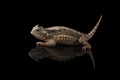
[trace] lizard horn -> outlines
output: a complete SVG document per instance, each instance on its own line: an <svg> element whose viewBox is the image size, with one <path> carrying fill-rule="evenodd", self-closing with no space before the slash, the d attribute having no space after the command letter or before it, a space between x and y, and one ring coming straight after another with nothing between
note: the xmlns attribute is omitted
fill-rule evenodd
<svg viewBox="0 0 120 80"><path fill-rule="evenodd" d="M88 34L90 40L91 36L92 38L95 33L101 21L102 17L102 15L101 15L98 21L95 26L92 30L92 32L91 30L89 34L88 32Z"/></svg>

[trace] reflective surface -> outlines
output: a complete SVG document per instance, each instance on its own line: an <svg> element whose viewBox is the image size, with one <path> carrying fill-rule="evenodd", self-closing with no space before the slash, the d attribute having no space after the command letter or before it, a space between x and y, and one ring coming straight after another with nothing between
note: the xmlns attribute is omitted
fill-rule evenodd
<svg viewBox="0 0 120 80"><path fill-rule="evenodd" d="M50 47L45 47L37 46L37 47L32 49L32 50L29 51L29 56L36 61L39 61L39 59L49 58L54 60L61 61L67 61L74 58L85 55L89 54L87 55L89 55L91 60L93 64L94 70L95 68L95 62L92 51L91 50L87 50L85 51L81 50L81 46L70 46L56 45L58 46Z"/></svg>

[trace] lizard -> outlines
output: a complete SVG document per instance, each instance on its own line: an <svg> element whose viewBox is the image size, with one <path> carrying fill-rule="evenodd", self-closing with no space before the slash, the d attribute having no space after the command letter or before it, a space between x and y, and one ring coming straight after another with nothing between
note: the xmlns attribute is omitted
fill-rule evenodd
<svg viewBox="0 0 120 80"><path fill-rule="evenodd" d="M43 26L38 26L38 24L33 27L30 33L35 37L39 39L40 40L42 41L36 42L37 45L44 46L55 46L56 44L71 45L76 45L81 44L83 45L82 49L84 50L89 49L91 49L91 45L88 43L88 39L89 40L92 38L96 31L101 21L102 17L102 14L99 19L93 29L88 33L83 33L74 29L68 27L60 26L52 26L54 27L43 28Z"/></svg>

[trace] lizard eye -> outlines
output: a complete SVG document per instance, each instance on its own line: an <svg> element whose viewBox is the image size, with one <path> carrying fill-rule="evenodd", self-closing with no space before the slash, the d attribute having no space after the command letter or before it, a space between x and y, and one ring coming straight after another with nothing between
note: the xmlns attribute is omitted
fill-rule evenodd
<svg viewBox="0 0 120 80"><path fill-rule="evenodd" d="M35 30L38 31L40 30Z"/></svg>

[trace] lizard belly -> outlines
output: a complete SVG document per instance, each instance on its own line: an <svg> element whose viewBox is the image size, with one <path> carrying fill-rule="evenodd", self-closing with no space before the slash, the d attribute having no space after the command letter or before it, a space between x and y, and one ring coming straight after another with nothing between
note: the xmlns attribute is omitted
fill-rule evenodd
<svg viewBox="0 0 120 80"><path fill-rule="evenodd" d="M70 45L74 45L78 44L78 39L74 37L67 35L56 35L53 37L57 44L63 44Z"/></svg>

